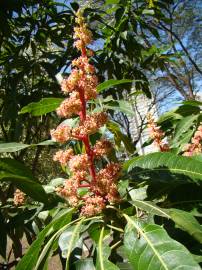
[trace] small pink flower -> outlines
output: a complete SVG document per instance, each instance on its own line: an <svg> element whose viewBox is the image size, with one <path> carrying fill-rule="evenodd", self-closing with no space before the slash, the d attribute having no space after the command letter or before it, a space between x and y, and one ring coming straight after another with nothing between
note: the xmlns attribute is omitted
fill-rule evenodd
<svg viewBox="0 0 202 270"><path fill-rule="evenodd" d="M72 158L74 154L72 149L70 149L72 148L68 149L64 151L60 150L57 152L55 154L53 158L54 161L58 161L63 165L67 165L67 162Z"/></svg>
<svg viewBox="0 0 202 270"><path fill-rule="evenodd" d="M102 140L97 141L93 149L94 154L96 157L100 157L104 155L107 155L112 149L112 145L110 141L109 143L109 141L105 139L100 139Z"/></svg>
<svg viewBox="0 0 202 270"><path fill-rule="evenodd" d="M72 172L83 171L88 170L89 163L88 159L88 155L86 154L79 154L81 155L76 155L72 157L69 161L69 167Z"/></svg>
<svg viewBox="0 0 202 270"><path fill-rule="evenodd" d="M91 197L87 197L85 200L85 204L81 209L81 215L84 216L88 217L100 214L106 206L105 203L104 199L100 196L93 196Z"/></svg>
<svg viewBox="0 0 202 270"><path fill-rule="evenodd" d="M51 130L51 136L53 140L58 142L62 143L66 142L72 138L71 132L71 128L69 126L65 125L59 125L55 130Z"/></svg>
<svg viewBox="0 0 202 270"><path fill-rule="evenodd" d="M61 104L57 109L56 111L59 116L67 118L72 116L74 114L78 114L81 110L82 109L81 102L79 98L79 93L77 92L72 92L69 98L64 100Z"/></svg>

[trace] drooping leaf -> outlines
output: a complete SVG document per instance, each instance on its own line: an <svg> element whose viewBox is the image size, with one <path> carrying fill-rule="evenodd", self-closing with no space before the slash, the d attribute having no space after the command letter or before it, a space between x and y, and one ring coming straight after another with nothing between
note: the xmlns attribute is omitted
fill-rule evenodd
<svg viewBox="0 0 202 270"><path fill-rule="evenodd" d="M19 175L10 174L6 172L0 172L0 181L8 182L12 182L15 186L21 190L26 194L32 198L37 201L42 202L46 204L48 203L48 196L42 186L42 185L34 181L29 179L28 177L24 177Z"/></svg>
<svg viewBox="0 0 202 270"><path fill-rule="evenodd" d="M29 147L33 147L38 145L41 146L54 145L57 143L51 140L47 140L42 142L41 142L37 144L33 144L31 145L20 143L14 142L4 143L0 143L0 153L7 153L16 152L24 149Z"/></svg>
<svg viewBox="0 0 202 270"><path fill-rule="evenodd" d="M70 237L69 242L66 258L66 265L65 270L69 270L69 259L72 251L75 246L76 242L78 241L81 227L84 220L84 218L82 218L75 226L72 232L71 239Z"/></svg>
<svg viewBox="0 0 202 270"><path fill-rule="evenodd" d="M69 244L72 238L73 233L75 228L75 225L74 225L70 227L63 232L60 236L58 240L58 242L60 249L62 253L62 257L66 259L67 253L70 247ZM82 243L80 238L79 240L79 235L77 235L77 238L74 243L74 248L79 247L80 247Z"/></svg>
<svg viewBox="0 0 202 270"><path fill-rule="evenodd" d="M15 142L11 142L9 143L0 143L0 153L13 152L19 151L28 147L30 146L27 144L19 143Z"/></svg>
<svg viewBox="0 0 202 270"><path fill-rule="evenodd" d="M166 218L170 218L170 215L168 215L167 210L168 209L163 209L157 206L152 202L148 201L134 200L133 199L132 204L141 209L142 209L147 212L151 214L161 216Z"/></svg>
<svg viewBox="0 0 202 270"><path fill-rule="evenodd" d="M57 143L55 141L51 140L45 140L47 141L43 141L37 144L37 145L41 146L39 145L43 146L50 145L54 145Z"/></svg>
<svg viewBox="0 0 202 270"><path fill-rule="evenodd" d="M181 102L185 105L189 105L199 107L197 106L202 106L202 102L201 101L193 100L191 100L187 101L189 100Z"/></svg>
<svg viewBox="0 0 202 270"><path fill-rule="evenodd" d="M55 110L60 104L64 99L60 98L43 98L38 102L34 102L27 105L23 107L19 113L20 114L29 113L34 116L40 116L46 114L50 112L55 111Z"/></svg>
<svg viewBox="0 0 202 270"><path fill-rule="evenodd" d="M104 239L104 226L101 230L98 244L97 251L96 269L97 270L119 270L119 268L111 262L108 259L109 256L111 252L111 250L109 246L105 244Z"/></svg>
<svg viewBox="0 0 202 270"><path fill-rule="evenodd" d="M128 191L132 200L141 200L141 201L145 199L146 199L147 195L147 186L143 186L145 187L142 187L135 189L136 188L132 189L129 188L129 191Z"/></svg>
<svg viewBox="0 0 202 270"><path fill-rule="evenodd" d="M137 270L145 270L149 269L156 270L160 269L163 270L185 269L190 270L199 270L200 267L193 258L189 252L183 245L169 237L167 233L161 226L154 224L145 224L140 221L128 216L124 214L128 224L125 231L124 240L124 244L128 258L133 268Z"/></svg>
<svg viewBox="0 0 202 270"><path fill-rule="evenodd" d="M119 80L112 79L107 81L106 81L102 83L97 86L97 90L99 93L102 92L102 91L114 86L122 84L131 83L134 81L129 79L125 79Z"/></svg>
<svg viewBox="0 0 202 270"><path fill-rule="evenodd" d="M29 178L29 179L37 181L33 176L31 170L22 163L16 160L9 158L1 158L0 161L0 170L2 173L6 173L4 172L11 174Z"/></svg>
<svg viewBox="0 0 202 270"><path fill-rule="evenodd" d="M121 132L121 130L118 124L114 122L110 121L107 123L107 127L109 130L114 136L115 143L116 143L119 147L122 141L126 149L129 153L134 153L135 149L135 148L131 140L128 136Z"/></svg>
<svg viewBox="0 0 202 270"><path fill-rule="evenodd" d="M170 219L172 219L178 227L187 232L192 236L198 241L202 244L202 227L192 214L188 212L180 210L181 209L167 209L161 208L156 205L152 202L148 201L134 200L133 199L132 204L141 209L151 214L161 216Z"/></svg>
<svg viewBox="0 0 202 270"><path fill-rule="evenodd" d="M165 173L178 174L187 176L193 180L195 181L198 180L202 180L202 171L201 162L187 157L182 156L178 156L172 153L152 153L147 155L139 157L136 157L130 160L125 162L124 167L127 171L131 171L133 168L133 175L138 175L142 174L143 175L147 173L148 173L148 175L153 172L163 181L163 177L160 173Z"/></svg>
<svg viewBox="0 0 202 270"><path fill-rule="evenodd" d="M192 214L185 211L183 211L179 209L169 209L169 211L168 212L171 218L181 229L186 231L191 235L197 240L201 243L202 243L202 227L196 219Z"/></svg>
<svg viewBox="0 0 202 270"><path fill-rule="evenodd" d="M172 141L172 145L174 145L175 146L178 141L182 135L183 137L185 132L186 132L193 126L194 122L198 117L198 115L191 115L186 117L185 117L180 121L179 122L176 127L175 133Z"/></svg>
<svg viewBox="0 0 202 270"><path fill-rule="evenodd" d="M0 181L9 182L11 182L17 187L32 198L39 202L48 203L48 196L40 183L33 176L31 171L25 166L20 162L13 159L7 158L3 158L1 159L0 160Z"/></svg>

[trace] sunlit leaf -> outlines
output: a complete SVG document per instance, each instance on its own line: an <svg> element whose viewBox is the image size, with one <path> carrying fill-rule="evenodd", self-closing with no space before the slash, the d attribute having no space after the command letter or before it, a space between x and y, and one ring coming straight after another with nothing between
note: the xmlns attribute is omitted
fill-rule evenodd
<svg viewBox="0 0 202 270"><path fill-rule="evenodd" d="M40 116L56 110L57 106L58 108L59 106L64 99L60 98L43 98L38 102L34 102L29 104L22 108L19 114L29 113L34 116Z"/></svg>
<svg viewBox="0 0 202 270"><path fill-rule="evenodd" d="M128 216L124 214L128 224L125 231L124 240L124 244L128 258L130 262L134 269L139 270L152 269L173 270L178 268L190 270L199 270L200 267L193 258L189 252L183 245L169 237L167 233L161 226L154 224L145 224L140 221Z"/></svg>

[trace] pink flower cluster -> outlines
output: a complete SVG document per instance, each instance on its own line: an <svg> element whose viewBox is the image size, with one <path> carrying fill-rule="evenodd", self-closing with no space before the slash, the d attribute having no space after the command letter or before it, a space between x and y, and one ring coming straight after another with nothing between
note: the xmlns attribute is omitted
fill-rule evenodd
<svg viewBox="0 0 202 270"><path fill-rule="evenodd" d="M88 100L97 98L97 93L96 89L98 82L94 67L90 62L90 56L92 56L92 51L85 46L92 42L92 34L85 23L80 9L76 14L76 22L78 26L74 28L75 47L81 52L81 56L72 61L72 70L70 75L62 81L61 90L68 95L67 99L63 101L57 110L57 114L62 117L66 118L77 115L81 118L77 126L73 128L65 124L60 124L55 130L51 130L52 139L60 143L64 143L70 140L81 140L85 147L85 152L76 156L71 148L63 151L61 150L56 153L53 159L60 162L61 164L69 167L71 173L69 178L65 181L64 186L56 188L56 192L68 200L69 204L75 207L81 206L81 215L88 216L92 216L101 213L108 203L115 203L120 201L117 186L117 181L120 174L121 168L120 164L114 163L110 163L104 168L100 170L95 167L96 160L108 155L112 148L112 144L107 140L103 138L99 140L92 147L90 141L89 136L96 133L107 122L108 118L106 112L99 112L87 114L87 104ZM81 197L79 191L80 188L87 188L87 193Z"/></svg>
<svg viewBox="0 0 202 270"><path fill-rule="evenodd" d="M53 158L54 161L58 161L62 164L60 165L67 165L67 162L72 158L74 154L72 149L70 148L64 151L60 150L57 152L55 154Z"/></svg>
<svg viewBox="0 0 202 270"><path fill-rule="evenodd" d="M191 143L186 145L184 151L186 151L182 154L185 156L191 156L193 155L202 153L202 125L200 125L197 130L194 134L193 138L191 139Z"/></svg>
<svg viewBox="0 0 202 270"><path fill-rule="evenodd" d="M78 127L72 128L64 124L59 125L55 130L51 130L51 135L53 140L59 142L63 143L68 141L72 139L81 140L86 136L89 135L96 133L100 127L102 127L107 121L107 114L103 112L99 112L101 113L96 113L89 115L87 115L85 120L80 122Z"/></svg>
<svg viewBox="0 0 202 270"><path fill-rule="evenodd" d="M159 149L161 152L165 152L169 151L169 145L163 141L165 134L160 128L161 127L158 127L151 114L149 114L147 115L147 119L148 123L147 126L149 130L151 139L153 139L153 140L155 144Z"/></svg>
<svg viewBox="0 0 202 270"><path fill-rule="evenodd" d="M81 104L80 98L79 97L79 93L77 92L73 92L68 99L65 99L61 104L57 110L57 112L58 116L66 118L70 117L74 114L78 114L78 112L80 112L82 107Z"/></svg>
<svg viewBox="0 0 202 270"><path fill-rule="evenodd" d="M20 206L24 204L25 202L25 195L21 190L17 189L16 190L14 193L14 196L13 201L15 206Z"/></svg>
<svg viewBox="0 0 202 270"><path fill-rule="evenodd" d="M93 148L93 152L95 156L95 157L99 158L97 157L101 157L108 154L112 150L112 146L111 142L105 139L100 139L102 140L98 140L94 146Z"/></svg>

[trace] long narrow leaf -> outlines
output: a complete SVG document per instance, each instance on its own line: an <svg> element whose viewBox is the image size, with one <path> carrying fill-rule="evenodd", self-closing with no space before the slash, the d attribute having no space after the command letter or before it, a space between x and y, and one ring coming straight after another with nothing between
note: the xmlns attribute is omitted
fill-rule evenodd
<svg viewBox="0 0 202 270"><path fill-rule="evenodd" d="M30 270L34 269L35 265L36 265L41 248L42 244L43 245L45 238L55 231L57 231L70 221L71 217L71 212L72 214L73 209L67 209L69 210L63 212L63 214L58 217L58 218L54 220L42 230L39 234L37 238L33 243L27 252L23 257L18 264L16 268L16 270Z"/></svg>
<svg viewBox="0 0 202 270"><path fill-rule="evenodd" d="M133 168L133 175L138 175L142 174L143 175L146 173L155 172L156 174L165 173L179 174L187 176L193 180L202 180L202 169L201 162L187 157L179 156L176 155L172 153L152 153L147 155L139 157L136 157L128 161L124 164L124 169L126 169L129 173ZM162 179L163 181L163 177L162 175Z"/></svg>
<svg viewBox="0 0 202 270"><path fill-rule="evenodd" d="M29 104L22 108L19 114L29 113L34 116L40 116L46 114L50 112L55 111L55 110L60 104L63 100L62 98L43 98L38 102L34 102Z"/></svg>
<svg viewBox="0 0 202 270"><path fill-rule="evenodd" d="M98 92L102 92L102 91L114 86L122 84L131 83L134 81L129 79L125 79L119 80L112 79L107 81L106 81L102 83L97 86L97 90Z"/></svg>

